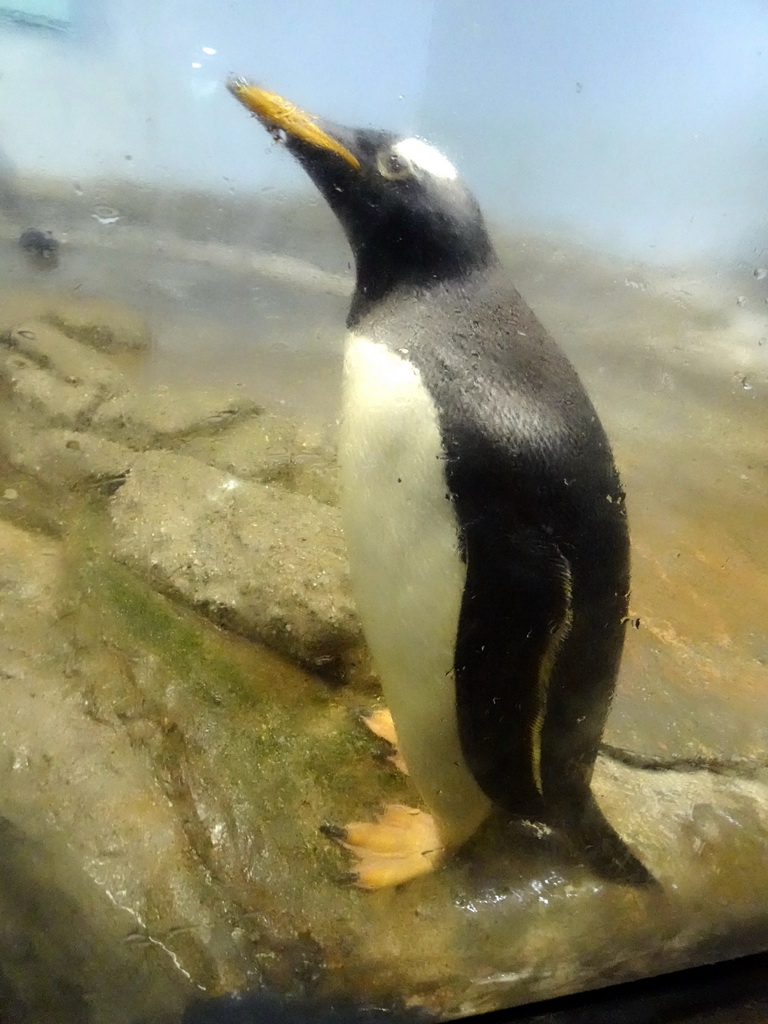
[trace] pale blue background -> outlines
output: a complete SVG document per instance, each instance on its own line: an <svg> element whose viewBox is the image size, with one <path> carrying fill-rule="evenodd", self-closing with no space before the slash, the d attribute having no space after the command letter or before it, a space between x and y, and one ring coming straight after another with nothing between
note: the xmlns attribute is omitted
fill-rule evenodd
<svg viewBox="0 0 768 1024"><path fill-rule="evenodd" d="M431 137L456 161L492 216L515 228L554 233L644 258L667 260L716 253L726 259L757 259L768 244L768 2L758 0L314 0L71 0L73 27L67 35L0 24L0 154L17 173L50 175L68 181L120 177L153 184L205 187L229 195L230 190L307 187L300 173L231 99L220 84L230 72L249 75L310 109L340 120L386 126Z"/></svg>

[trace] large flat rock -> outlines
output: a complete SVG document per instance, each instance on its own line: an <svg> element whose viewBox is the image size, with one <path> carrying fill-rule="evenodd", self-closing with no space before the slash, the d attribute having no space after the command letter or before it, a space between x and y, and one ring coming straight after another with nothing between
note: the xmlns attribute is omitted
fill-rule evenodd
<svg viewBox="0 0 768 1024"><path fill-rule="evenodd" d="M72 631L67 553L61 542L30 533L0 520L0 641L4 654L0 675L3 709L0 733L0 904L3 911L0 954L5 979L22 997L31 1019L133 1022L139 1013L177 1012L192 992L191 974L212 989L240 983L247 968L225 923L229 911L194 858L181 819L169 802L146 749L147 735L160 735L146 700L132 692L131 666L115 647L96 640L86 625ZM101 681L124 694L108 718L92 694ZM121 728L114 728L119 712L128 712ZM213 941L215 957L205 950Z"/></svg>
<svg viewBox="0 0 768 1024"><path fill-rule="evenodd" d="M69 291L62 291L38 289L2 288L0 292L0 303L4 325L13 326L30 319L43 320L58 329L68 337L102 352L116 353L147 350L151 342L151 334L146 318L124 304L105 297L74 295Z"/></svg>
<svg viewBox="0 0 768 1024"><path fill-rule="evenodd" d="M102 485L108 488L118 486L128 473L136 454L125 447L88 432L52 427L30 430L28 423L20 422L13 416L0 421L0 443L8 460L14 467L51 485L74 486L85 484Z"/></svg>
<svg viewBox="0 0 768 1024"><path fill-rule="evenodd" d="M14 327L7 335L6 344L12 349L17 350L45 369L51 368L55 375L68 382L78 384L86 382L97 392L107 397L115 395L127 388L127 382L124 376L115 366L112 360L98 352L70 338L60 330L41 320L28 320Z"/></svg>
<svg viewBox="0 0 768 1024"><path fill-rule="evenodd" d="M350 593L347 563L337 510L276 485L248 483L190 457L159 451L138 454L132 464L130 475L111 501L115 556L164 592L171 593L243 635L262 640L307 666L338 676L348 655L361 641L360 629Z"/></svg>
<svg viewBox="0 0 768 1024"><path fill-rule="evenodd" d="M61 331L40 320L26 320L5 332L0 338L0 381L14 405L16 413L33 417L33 429L41 423L72 428L86 428L100 404L125 390L127 386L124 376L106 357L71 339Z"/></svg>
<svg viewBox="0 0 768 1024"><path fill-rule="evenodd" d="M266 483L278 483L290 490L309 495L326 504L338 504L338 475L334 449L325 431L306 428L294 419L265 412L259 416L252 416L212 436L198 435L178 446L177 450L241 478Z"/></svg>
<svg viewBox="0 0 768 1024"><path fill-rule="evenodd" d="M17 411L32 417L43 423L59 427L81 428L87 425L91 417L104 397L100 389L84 382L63 379L43 368L33 359L18 352L7 349L0 351L0 378Z"/></svg>
<svg viewBox="0 0 768 1024"><path fill-rule="evenodd" d="M95 412L92 422L93 429L107 438L137 449L172 446L181 439L196 434L214 434L229 425L260 411L258 405L247 397L210 389L188 389L177 392L165 386L147 390L140 388L108 398Z"/></svg>

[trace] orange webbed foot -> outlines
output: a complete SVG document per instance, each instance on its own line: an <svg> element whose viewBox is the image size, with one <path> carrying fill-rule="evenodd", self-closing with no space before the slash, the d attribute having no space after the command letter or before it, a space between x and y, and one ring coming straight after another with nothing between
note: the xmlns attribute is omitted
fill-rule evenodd
<svg viewBox="0 0 768 1024"><path fill-rule="evenodd" d="M387 805L374 822L353 822L345 826L323 825L321 831L349 852L353 858L353 868L348 877L350 882L363 889L372 890L398 885L430 872L441 862L444 851L435 822L431 815L416 808L398 804Z"/></svg>
<svg viewBox="0 0 768 1024"><path fill-rule="evenodd" d="M382 739L393 749L386 759L398 769L403 775L408 775L407 766L398 748L398 741L392 716L388 709L382 708L360 716L362 721L373 734Z"/></svg>

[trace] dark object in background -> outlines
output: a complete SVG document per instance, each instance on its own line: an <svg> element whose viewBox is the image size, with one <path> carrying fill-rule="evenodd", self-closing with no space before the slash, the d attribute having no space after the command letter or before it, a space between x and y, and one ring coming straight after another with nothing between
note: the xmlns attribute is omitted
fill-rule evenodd
<svg viewBox="0 0 768 1024"><path fill-rule="evenodd" d="M409 1009L402 1007L369 1006L345 1001L326 1003L319 1000L284 998L265 990L231 995L194 1002L185 1013L181 1024L423 1024L437 1019L421 1009Z"/></svg>
<svg viewBox="0 0 768 1024"><path fill-rule="evenodd" d="M35 265L49 268L57 265L60 248L60 244L50 231L42 231L38 229L29 228L22 233L19 239L19 246L28 256Z"/></svg>

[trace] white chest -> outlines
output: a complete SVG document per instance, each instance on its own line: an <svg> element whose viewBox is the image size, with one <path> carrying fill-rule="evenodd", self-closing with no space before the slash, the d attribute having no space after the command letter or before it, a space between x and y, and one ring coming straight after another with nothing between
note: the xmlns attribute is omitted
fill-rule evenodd
<svg viewBox="0 0 768 1024"><path fill-rule="evenodd" d="M450 840L463 841L487 812L487 802L464 765L458 738L453 673L454 647L466 571L458 549L458 527L445 479L443 449L435 405L416 368L402 356L361 336L350 335L346 344L340 453L343 516L356 600L410 774Z"/></svg>

